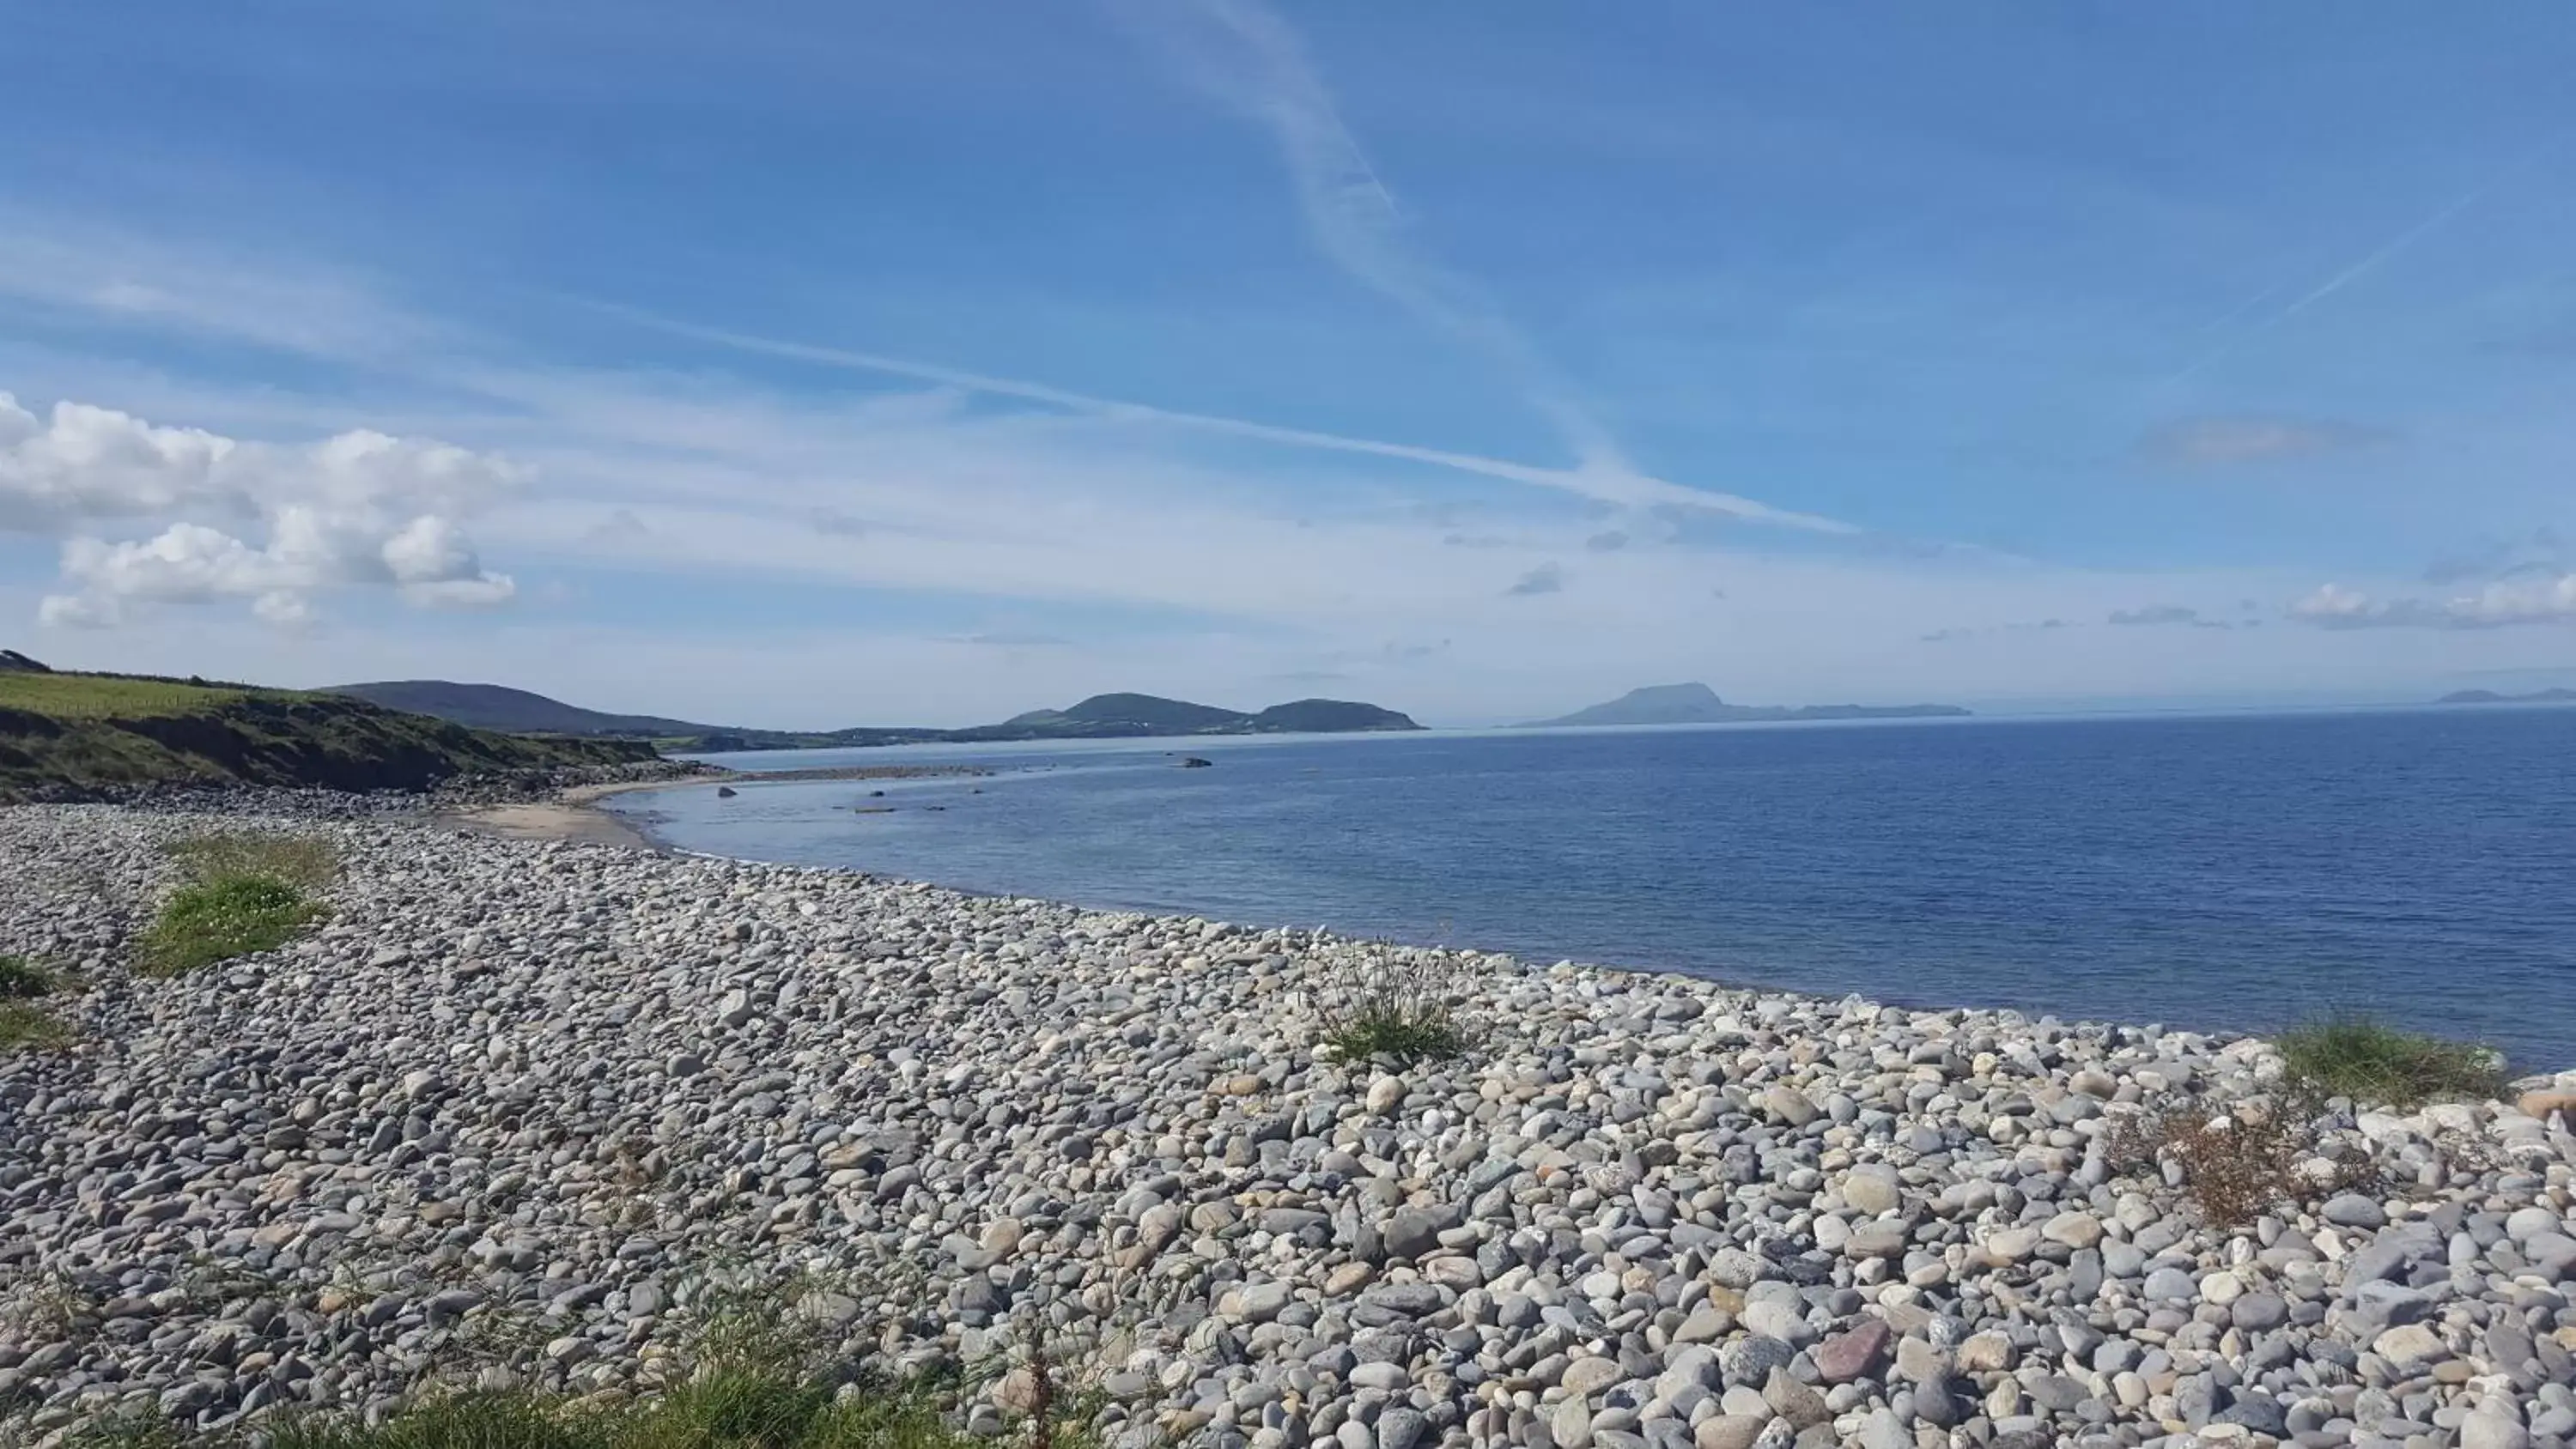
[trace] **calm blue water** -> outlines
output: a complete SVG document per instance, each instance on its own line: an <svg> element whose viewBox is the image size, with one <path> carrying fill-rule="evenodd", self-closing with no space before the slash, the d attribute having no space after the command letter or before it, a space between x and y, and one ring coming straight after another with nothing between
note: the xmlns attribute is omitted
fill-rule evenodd
<svg viewBox="0 0 2576 1449"><path fill-rule="evenodd" d="M2576 1067L2576 709L2457 709L2402 712L1250 740L1128 741L1053 748L944 746L721 757L751 770L829 763L977 762L1005 772L982 780L749 784L728 801L703 788L619 797L617 806L680 848L762 860L850 867L977 890L1459 944L1919 1004L1970 1004L2205 1027L2259 1027L2346 1007L2501 1044L2525 1067ZM1214 769L1176 769L1178 749L1215 760Z"/></svg>

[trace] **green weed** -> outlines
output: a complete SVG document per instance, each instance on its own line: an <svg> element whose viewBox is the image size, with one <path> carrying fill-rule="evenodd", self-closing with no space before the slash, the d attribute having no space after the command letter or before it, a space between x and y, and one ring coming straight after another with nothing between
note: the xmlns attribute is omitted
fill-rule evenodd
<svg viewBox="0 0 2576 1449"><path fill-rule="evenodd" d="M2498 1056L2488 1047L2403 1030L2364 1016L2343 1015L2301 1025L2281 1034L2274 1043L2284 1059L2286 1077L2292 1088L2407 1110L2431 1101L2491 1098L2503 1089L2503 1076Z"/></svg>
<svg viewBox="0 0 2576 1449"><path fill-rule="evenodd" d="M1354 969L1353 977L1320 1006L1324 1027L1319 1043L1345 1063L1385 1058L1400 1067L1462 1054L1468 1046L1468 1032L1449 1002L1451 983L1432 958L1387 950Z"/></svg>
<svg viewBox="0 0 2576 1449"><path fill-rule="evenodd" d="M0 1001L0 1054L25 1049L50 1049L68 1044L73 1038L73 1031L68 1026L43 1008L27 1001Z"/></svg>
<svg viewBox="0 0 2576 1449"><path fill-rule="evenodd" d="M283 946L320 917L323 909L294 885L267 877L235 876L186 886L170 898L151 927L137 939L136 969L148 975L176 976L212 963Z"/></svg>
<svg viewBox="0 0 2576 1449"><path fill-rule="evenodd" d="M17 955L0 955L0 1001L29 1001L51 994L60 989L63 983L57 975L25 957Z"/></svg>

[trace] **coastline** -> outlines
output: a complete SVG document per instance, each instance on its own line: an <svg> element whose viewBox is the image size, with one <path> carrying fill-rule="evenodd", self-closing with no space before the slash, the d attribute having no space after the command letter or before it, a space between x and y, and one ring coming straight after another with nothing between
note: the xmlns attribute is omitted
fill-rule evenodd
<svg viewBox="0 0 2576 1449"><path fill-rule="evenodd" d="M551 800L496 803L433 812L433 821L448 829L515 840L583 842L646 851L664 850L668 847L627 820L595 803L611 795L647 790L676 789L719 784L723 777L709 777L577 785L558 792Z"/></svg>
<svg viewBox="0 0 2576 1449"><path fill-rule="evenodd" d="M2176 1104L2261 1099L2280 1062L2258 1039L1736 989L1705 981L967 894L862 875L461 832L400 818L289 819L41 806L0 811L0 849L35 869L0 901L0 949L62 958L81 974L71 1050L0 1058L0 1208L28 1231L5 1283L13 1307L41 1280L113 1298L102 1260L251 1281L292 1312L259 1332L260 1352L211 1378L182 1348L238 1291L172 1294L154 1332L27 1339L0 1317L0 1375L39 1434L123 1404L216 1428L273 1404L349 1409L425 1388L438 1374L354 1344L410 1333L425 1364L578 1394L651 1392L683 1353L688 1286L719 1265L806 1285L890 1364L981 1358L1022 1347L1041 1312L1105 1386L1111 1449L1281 1432L1281 1449L1358 1425L1412 1441L1660 1449L1784 1443L2030 1443L2273 1442L2338 1421L2401 1443L2421 1412L2552 1430L2576 1337L2576 1105L2536 1118L2507 1101L2321 1117L2302 1161L2376 1168L2375 1189L2302 1192L2253 1233L2211 1225L2155 1171L2113 1161L2112 1125ZM328 926L284 948L161 982L126 975L116 945L165 884L167 841L249 824L327 836L344 860ZM1331 1018L1384 973L1455 1005L1468 1029L1463 1055L1394 1067L1319 1054ZM127 1186L93 1193L92 1151L115 1151Z"/></svg>
<svg viewBox="0 0 2576 1449"><path fill-rule="evenodd" d="M694 775L575 784L558 790L549 798L531 801L499 801L434 810L431 817L445 828L508 839L573 841L664 853L674 849L648 828L600 806L598 801L625 793L810 781L968 777L986 777L994 772L982 766L897 764L821 767L762 772L707 766Z"/></svg>

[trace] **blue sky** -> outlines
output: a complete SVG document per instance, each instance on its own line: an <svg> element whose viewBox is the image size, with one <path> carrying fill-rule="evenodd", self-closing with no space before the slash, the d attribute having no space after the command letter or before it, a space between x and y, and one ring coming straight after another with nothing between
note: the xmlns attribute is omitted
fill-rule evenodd
<svg viewBox="0 0 2576 1449"><path fill-rule="evenodd" d="M419 675L500 680L603 706L777 724L964 723L1120 687L1250 705L1321 692L1465 723L1556 712L1637 684L1695 677L1744 700L2369 700L2576 680L2576 12L2550 4L1786 8L1123 0L1007 5L103 4L19 7L0 77L0 467L0 637L58 663L251 675L287 684Z"/></svg>

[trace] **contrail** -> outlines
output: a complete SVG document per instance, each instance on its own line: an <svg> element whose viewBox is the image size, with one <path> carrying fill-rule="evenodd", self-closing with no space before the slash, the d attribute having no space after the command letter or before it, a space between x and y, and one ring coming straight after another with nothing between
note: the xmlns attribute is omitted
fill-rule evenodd
<svg viewBox="0 0 2576 1449"><path fill-rule="evenodd" d="M1628 471L1631 466L1613 438L1581 402L1579 392L1472 282L1426 257L1404 234L1404 218L1393 195L1342 117L1331 91L1313 68L1295 31L1256 0L1131 0L1117 7L1135 30L1175 60L1185 75L1209 95L1272 132L1313 239L1328 258L1356 279L1419 318L1451 334L1501 368L1530 405L1557 430L1585 470Z"/></svg>
<svg viewBox="0 0 2576 1449"><path fill-rule="evenodd" d="M2463 195L2317 287L2290 303L2273 316L2266 325L2276 324L2343 289L2403 252L2425 236L2448 222L2492 190L2495 183L2490 182Z"/></svg>
<svg viewBox="0 0 2576 1449"><path fill-rule="evenodd" d="M908 378L982 394L1035 402L1102 419L1142 422L1314 449L1403 460L1560 491L1621 506L1704 509L1770 525L1826 534L1853 535L1861 530L1838 520L1784 510L1741 496L1685 486L1622 469L1594 467L1551 469L1483 456L1170 409L1089 395L1036 382L998 377L935 364L796 341L762 337L670 319L615 303L587 302L595 310L653 330L735 350L837 368Z"/></svg>
<svg viewBox="0 0 2576 1449"><path fill-rule="evenodd" d="M2405 229L2274 312L2226 338L2160 382L2160 387L2183 381L2233 352L2240 343L2258 336L2325 299L2340 292L2403 253L2456 218L2521 171L2543 159L2567 140L2565 135L2550 140L2497 171L2490 178ZM2277 284L2215 325L2224 327L2245 315L2281 289Z"/></svg>

